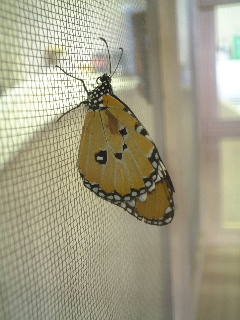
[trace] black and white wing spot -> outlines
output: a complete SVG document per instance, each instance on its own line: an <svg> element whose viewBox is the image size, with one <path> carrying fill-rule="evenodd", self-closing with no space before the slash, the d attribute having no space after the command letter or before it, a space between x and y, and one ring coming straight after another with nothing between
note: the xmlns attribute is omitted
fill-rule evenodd
<svg viewBox="0 0 240 320"><path fill-rule="evenodd" d="M95 154L95 158L96 162L98 162L100 164L105 165L107 162L107 150L103 150L99 151L99 152Z"/></svg>

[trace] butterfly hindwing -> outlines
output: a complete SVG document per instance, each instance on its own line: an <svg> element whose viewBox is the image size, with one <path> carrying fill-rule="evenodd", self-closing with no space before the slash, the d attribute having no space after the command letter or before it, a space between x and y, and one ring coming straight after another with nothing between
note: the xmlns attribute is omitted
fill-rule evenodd
<svg viewBox="0 0 240 320"><path fill-rule="evenodd" d="M144 220L144 222L148 224L162 226L170 223L174 216L174 208L173 195L174 189L171 182L170 178L160 158L159 174L157 180L149 191L148 191L144 200L140 197L130 201L120 202L122 201L111 201L111 202L127 211L129 213L134 216L139 220Z"/></svg>

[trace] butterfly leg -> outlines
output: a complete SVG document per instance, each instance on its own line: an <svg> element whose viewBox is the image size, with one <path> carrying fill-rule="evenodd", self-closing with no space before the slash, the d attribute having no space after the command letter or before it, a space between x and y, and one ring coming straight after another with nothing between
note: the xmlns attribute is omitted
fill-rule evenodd
<svg viewBox="0 0 240 320"><path fill-rule="evenodd" d="M58 118L57 122L59 122L61 118L62 118L67 114L78 108L83 104L88 104L88 101L82 101L80 104L73 108L69 110L64 113Z"/></svg>
<svg viewBox="0 0 240 320"><path fill-rule="evenodd" d="M68 73L59 66L57 64L55 67L59 68L62 72L70 77L71 77L82 82L84 89L88 95L88 93L89 93L87 88L83 79L78 78Z"/></svg>

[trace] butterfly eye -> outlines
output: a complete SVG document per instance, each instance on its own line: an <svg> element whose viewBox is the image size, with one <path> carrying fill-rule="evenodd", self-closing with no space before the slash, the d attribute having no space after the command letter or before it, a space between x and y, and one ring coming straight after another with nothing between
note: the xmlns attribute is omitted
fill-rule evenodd
<svg viewBox="0 0 240 320"><path fill-rule="evenodd" d="M101 79L101 77L99 77L96 79L96 83L99 84L102 82Z"/></svg>

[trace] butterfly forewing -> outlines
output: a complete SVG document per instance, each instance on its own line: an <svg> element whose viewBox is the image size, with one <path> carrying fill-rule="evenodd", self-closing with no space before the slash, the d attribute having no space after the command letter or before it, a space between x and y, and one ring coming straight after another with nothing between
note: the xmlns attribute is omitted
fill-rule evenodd
<svg viewBox="0 0 240 320"><path fill-rule="evenodd" d="M86 124L83 129L83 138L81 142L79 156L79 165L80 171L84 179L85 185L101 196L111 200L113 195L115 200L128 198L132 199L144 192L148 190L157 176L157 162L151 156L157 152L155 145L148 137L146 130L144 130L144 135L141 133L142 129L138 132L136 130L143 127L133 114L129 114L121 101L110 96L104 95L102 104L106 107L96 111L88 112L87 117ZM148 186L145 182L148 181Z"/></svg>

